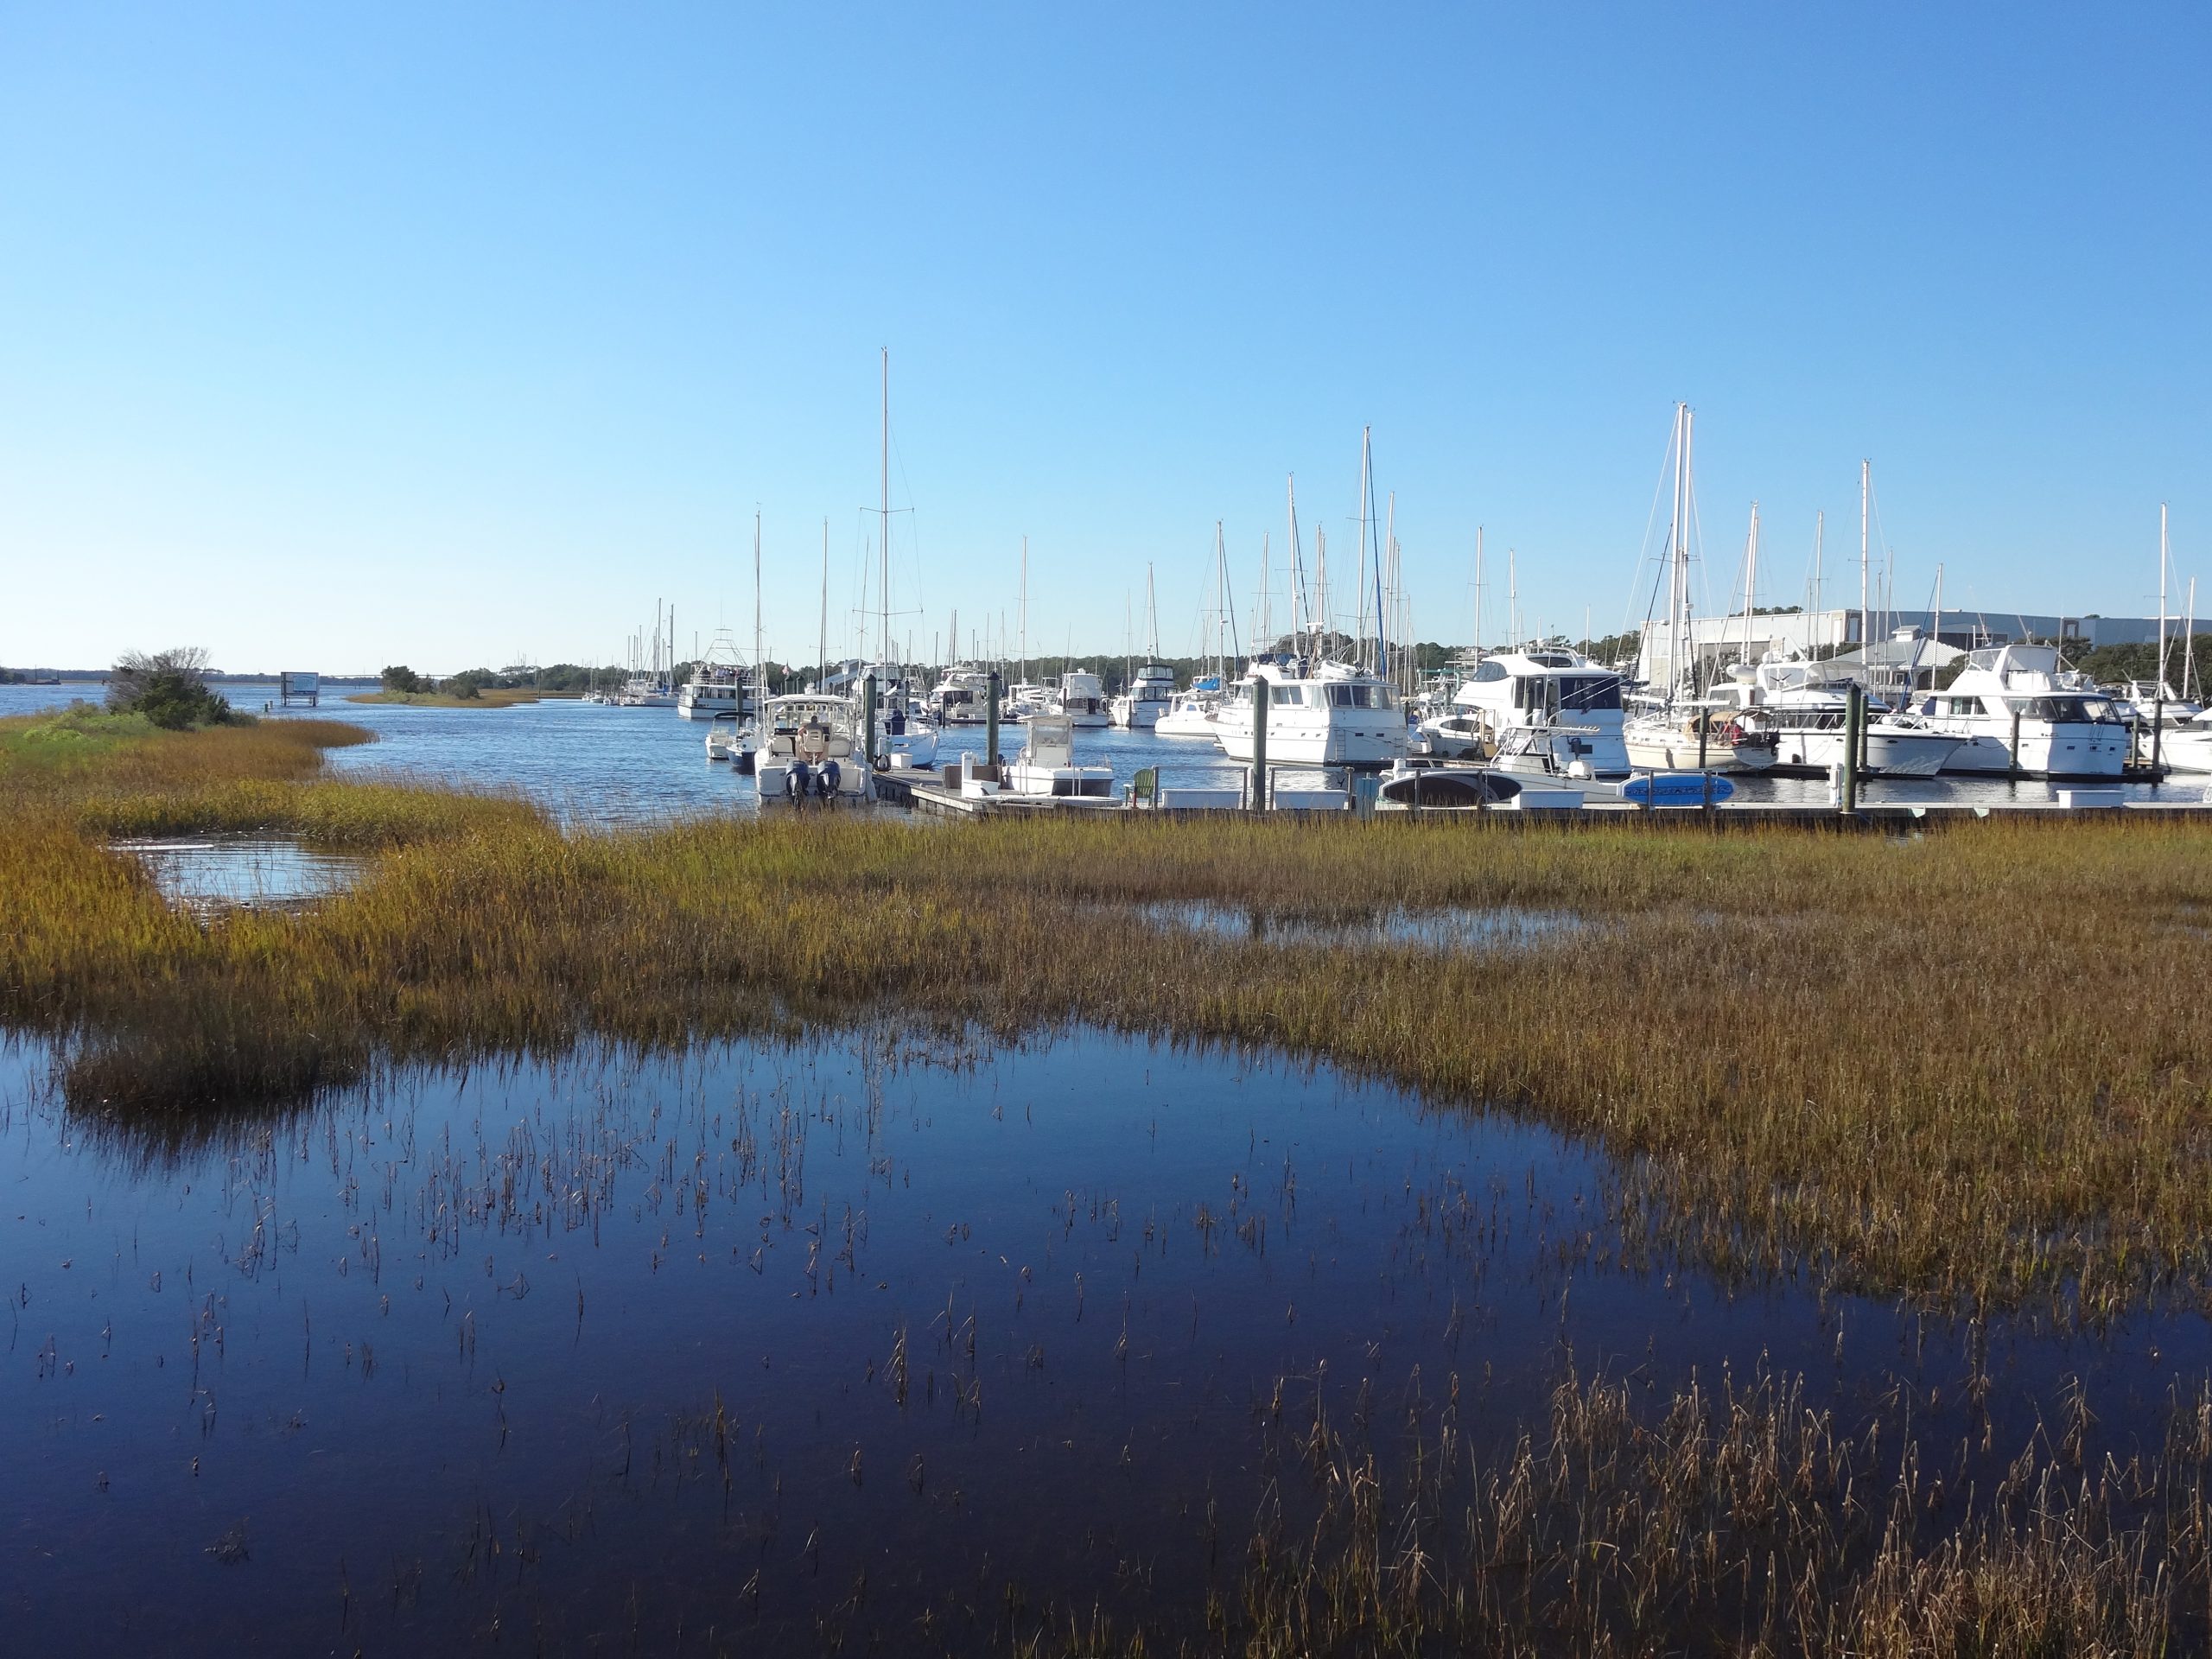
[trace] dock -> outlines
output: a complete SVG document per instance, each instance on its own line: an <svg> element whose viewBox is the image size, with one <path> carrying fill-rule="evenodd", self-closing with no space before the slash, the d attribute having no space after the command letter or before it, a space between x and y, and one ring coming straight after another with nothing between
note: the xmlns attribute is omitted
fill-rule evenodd
<svg viewBox="0 0 2212 1659"><path fill-rule="evenodd" d="M1728 802L1649 806L1626 800L1586 800L1580 810L1521 810L1511 807L1410 809L1357 813L1354 808L1272 807L1268 817L1303 820L1353 816L1390 819L1440 816L1528 824L1618 823L1639 818L1678 826L1705 820L1718 827L1790 826L1804 829L1902 830L1974 823L1994 817L2104 820L2120 815L2133 820L2212 822L2212 798L2066 802L2056 799L1982 802L1871 803L1861 798L1848 813L1836 804L1819 802ZM1155 806L1133 798L1088 799L1004 795L965 796L935 771L896 769L874 773L876 799L915 812L956 819L1061 812L1169 818L1249 815L1249 808Z"/></svg>

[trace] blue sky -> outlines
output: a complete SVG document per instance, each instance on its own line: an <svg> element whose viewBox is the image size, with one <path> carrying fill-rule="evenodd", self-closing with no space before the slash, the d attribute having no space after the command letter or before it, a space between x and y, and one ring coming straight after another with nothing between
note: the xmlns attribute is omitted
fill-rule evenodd
<svg viewBox="0 0 2212 1659"><path fill-rule="evenodd" d="M2171 502L2177 565L2212 576L2211 115L2202 91L2212 17L2202 7L761 8L711 5L57 6L16 2L0 23L0 662L94 664L123 649L197 642L236 667L613 658L660 597L675 601L682 641L723 620L750 633L752 520L762 513L771 649L811 656L829 519L834 637L846 639L877 487L878 348L892 351L896 604L923 655L957 608L963 632L1014 612L1020 537L1030 537L1032 648L1120 651L1125 601L1156 567L1164 648L1190 649L1218 518L1248 606L1265 531L1282 554L1284 480L1349 556L1362 426L1370 424L1423 638L1467 639L1473 532L1516 552L1525 621L1608 632L1645 606L1636 564L1675 400L1694 406L1710 606L1726 605L1754 498L1766 523L1763 600L1801 599L1816 510L1828 510L1830 560L1855 556L1858 461L1871 455L1900 602L1923 603L1939 560L1955 604L2122 613L2155 607L2158 503Z"/></svg>

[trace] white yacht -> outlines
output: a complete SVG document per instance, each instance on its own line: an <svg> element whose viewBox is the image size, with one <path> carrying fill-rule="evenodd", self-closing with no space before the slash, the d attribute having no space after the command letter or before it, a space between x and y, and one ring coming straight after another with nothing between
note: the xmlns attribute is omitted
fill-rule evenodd
<svg viewBox="0 0 2212 1659"><path fill-rule="evenodd" d="M1568 773L1580 763L1582 776L1621 777L1631 769L1623 737L1623 683L1619 676L1559 643L1541 643L1483 657L1454 693L1449 709L1422 721L1419 728L1432 754L1463 760L1493 760L1510 770Z"/></svg>
<svg viewBox="0 0 2212 1659"><path fill-rule="evenodd" d="M1771 658L1757 664L1735 664L1728 680L1714 687L1713 700L1743 710L1758 709L1770 723L1776 741L1773 771L1825 777L1847 759L1847 690L1828 680L1819 663ZM1934 777L1968 740L1956 733L1939 731L1916 714L1894 712L1870 697L1865 708L1861 755L1865 773L1891 777Z"/></svg>
<svg viewBox="0 0 2212 1659"><path fill-rule="evenodd" d="M1074 760L1071 716L1039 714L1028 721L1026 747L1005 768L1001 794L1016 797L1103 800L1117 799L1111 767L1077 766Z"/></svg>
<svg viewBox="0 0 2212 1659"><path fill-rule="evenodd" d="M1109 714L1113 725L1124 729L1154 730L1176 700L1174 671L1162 664L1148 662L1135 670L1129 690L1110 699Z"/></svg>
<svg viewBox="0 0 2212 1659"><path fill-rule="evenodd" d="M1211 740L1217 735L1213 719L1224 699L1221 679L1217 676L1207 676L1193 683L1192 687L1176 696L1166 708L1159 714L1152 728L1157 736L1191 737Z"/></svg>
<svg viewBox="0 0 2212 1659"><path fill-rule="evenodd" d="M799 693L766 699L760 720L766 734L754 768L760 800L820 798L864 799L871 796L873 779L860 744L852 704L844 698Z"/></svg>
<svg viewBox="0 0 2212 1659"><path fill-rule="evenodd" d="M665 682L642 676L631 677L612 700L616 705L626 707L668 708L676 707L679 699Z"/></svg>
<svg viewBox="0 0 2212 1659"><path fill-rule="evenodd" d="M1942 769L1951 772L2018 771L2024 775L2060 779L2118 778L2127 762L2129 731L2111 699L2092 690L2083 690L2061 664L2056 647L2017 643L1974 650L1950 687L1925 695L1916 711L1935 730L1978 741L1955 752Z"/></svg>
<svg viewBox="0 0 2212 1659"><path fill-rule="evenodd" d="M1076 728L1103 728L1112 723L1102 683L1096 673L1081 670L1070 670L1061 674L1058 694L1058 712L1065 715Z"/></svg>
<svg viewBox="0 0 2212 1659"><path fill-rule="evenodd" d="M938 726L981 726L988 723L993 678L988 669L975 664L957 664L948 668L929 697L930 710Z"/></svg>
<svg viewBox="0 0 2212 1659"><path fill-rule="evenodd" d="M1039 715L1050 715L1060 712L1058 696L1051 687L1024 680L1009 686L1001 701L1001 716L1003 721L1018 723L1025 722Z"/></svg>
<svg viewBox="0 0 2212 1659"><path fill-rule="evenodd" d="M1216 738L1230 758L1249 763L1254 759L1254 685L1262 682L1269 687L1266 746L1270 765L1376 766L1390 765L1406 755L1408 734L1393 690L1386 680L1333 661L1311 665L1301 658L1269 652L1251 658L1245 677L1231 687L1212 720Z"/></svg>
<svg viewBox="0 0 2212 1659"><path fill-rule="evenodd" d="M718 630L706 653L679 692L676 706L681 718L710 721L722 715L742 715L749 711L750 698L747 696L748 677L728 631Z"/></svg>

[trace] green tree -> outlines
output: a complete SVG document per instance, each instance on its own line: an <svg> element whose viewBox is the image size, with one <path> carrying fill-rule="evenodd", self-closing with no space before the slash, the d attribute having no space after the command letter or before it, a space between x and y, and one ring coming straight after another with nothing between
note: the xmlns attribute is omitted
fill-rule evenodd
<svg viewBox="0 0 2212 1659"><path fill-rule="evenodd" d="M406 665L389 665L382 671L380 679L383 689L387 691L404 693L416 693L425 689L422 677Z"/></svg>
<svg viewBox="0 0 2212 1659"><path fill-rule="evenodd" d="M159 728L175 730L231 723L237 719L228 702L205 683L207 652L201 648L175 648L156 653L129 652L118 660L110 677L106 703L112 711L141 714Z"/></svg>

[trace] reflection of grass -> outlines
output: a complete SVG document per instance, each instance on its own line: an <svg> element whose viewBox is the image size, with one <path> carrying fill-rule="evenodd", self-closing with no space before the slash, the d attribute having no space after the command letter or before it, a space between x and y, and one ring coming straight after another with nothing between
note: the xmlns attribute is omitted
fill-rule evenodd
<svg viewBox="0 0 2212 1659"><path fill-rule="evenodd" d="M352 694L346 700L359 703L392 703L418 706L467 709L502 708L543 700L573 699L577 694L571 692L552 692L524 688L512 689L484 688L473 698L438 692L409 692L385 690Z"/></svg>
<svg viewBox="0 0 2212 1659"><path fill-rule="evenodd" d="M1465 823L996 820L941 835L834 814L567 837L519 801L315 778L304 722L121 747L65 779L0 769L0 793L20 806L0 846L0 1014L42 1028L206 1027L211 1006L234 1002L233 1058L191 1069L235 1088L261 1044L279 1081L315 1073L300 1046L433 1058L564 1042L587 1030L652 1044L737 1027L772 1002L814 1009L885 1005L1017 1027L1064 1019L1282 1046L1405 1079L1446 1097L1501 1100L1623 1156L1637 1224L1714 1264L1956 1300L2078 1294L2092 1313L2155 1293L2211 1291L2212 1005L2202 994L2202 944L2174 922L2212 899L2212 837L2185 825L1993 822L1904 844L1876 838L1617 825L1490 832ZM248 827L376 853L361 886L302 913L183 917L93 836ZM1440 953L1385 944L1302 947L1154 929L1134 906L1172 899L1311 913L1511 905L1605 915L1611 926L1514 953Z"/></svg>

